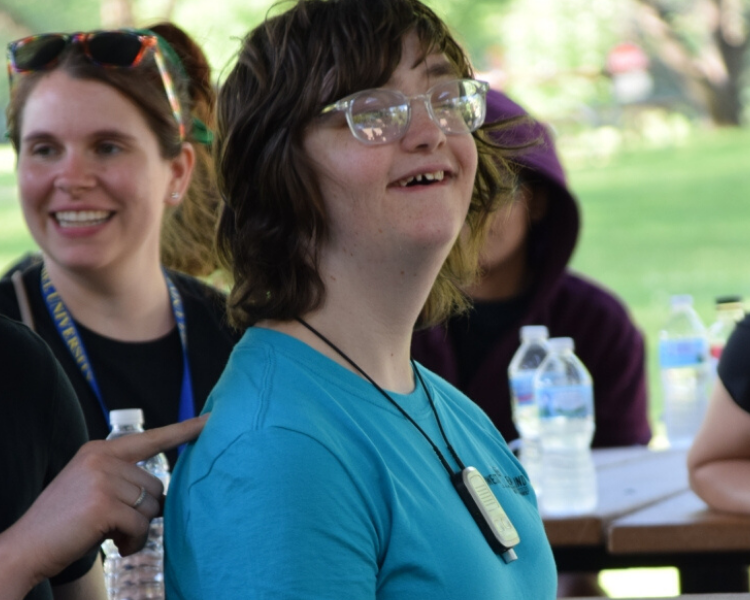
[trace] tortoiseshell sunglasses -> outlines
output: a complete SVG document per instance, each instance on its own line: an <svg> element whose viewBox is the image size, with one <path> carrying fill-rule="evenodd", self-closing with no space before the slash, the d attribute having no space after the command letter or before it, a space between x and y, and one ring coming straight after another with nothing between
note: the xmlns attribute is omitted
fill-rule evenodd
<svg viewBox="0 0 750 600"><path fill-rule="evenodd" d="M105 31L82 32L70 34L52 33L30 36L11 42L7 48L7 61L10 86L13 87L13 75L39 71L51 67L70 44L78 43L82 45L85 54L92 63L105 68L136 68L151 49L165 89L166 95L179 128L180 141L185 139L185 129L178 100L170 73L167 69L165 60L156 35L142 33L131 30L108 30Z"/></svg>

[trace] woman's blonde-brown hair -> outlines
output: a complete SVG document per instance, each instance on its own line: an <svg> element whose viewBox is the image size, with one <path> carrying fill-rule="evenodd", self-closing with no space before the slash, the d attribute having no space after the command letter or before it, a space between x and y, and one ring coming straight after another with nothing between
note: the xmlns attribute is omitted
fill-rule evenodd
<svg viewBox="0 0 750 600"><path fill-rule="evenodd" d="M162 264L167 267L195 275L208 275L219 267L214 244L215 223L218 217L219 199L212 157L203 135L196 136L195 117L211 129L215 123L215 92L210 80L210 67L202 49L177 25L164 22L145 30L159 36L181 109L183 121L186 127L186 141L193 142L196 158L191 184L179 205L167 211L163 220L160 243ZM142 113L158 141L162 157L169 159L178 155L182 147L178 126L169 103L162 80L153 58L147 58L136 67L112 69L95 65L86 56L80 44L72 44L56 62L45 70L17 76L6 112L9 137L16 151L20 151L20 135L26 102L41 78L55 70L62 70L71 77L101 82L112 87L129 99Z"/></svg>
<svg viewBox="0 0 750 600"><path fill-rule="evenodd" d="M235 66L220 89L217 111L216 161L219 185L225 204L218 226L217 246L221 260L235 280L229 296L229 315L235 325L246 328L263 319L290 320L320 306L326 290L318 270L319 251L329 232L324 205L312 163L303 150L304 128L330 103L359 90L383 86L388 81L400 61L404 36L415 31L424 56L436 51L444 54L461 78L474 76L467 57L441 20L430 9L417 0L299 0L289 11L268 19L245 38ZM417 323L418 327L435 324L468 304L461 289L475 278L478 253L488 215L504 189L494 161L503 153L490 144L483 133L475 133L479 159L474 191L466 222L467 231L454 246L440 272Z"/></svg>

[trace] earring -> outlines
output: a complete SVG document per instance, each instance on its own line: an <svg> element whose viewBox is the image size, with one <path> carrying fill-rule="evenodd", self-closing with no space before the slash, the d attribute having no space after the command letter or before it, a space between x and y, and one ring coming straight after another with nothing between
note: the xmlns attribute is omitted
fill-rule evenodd
<svg viewBox="0 0 750 600"><path fill-rule="evenodd" d="M178 200L180 196L181 195L177 192L172 192L171 195L171 199L174 200Z"/></svg>

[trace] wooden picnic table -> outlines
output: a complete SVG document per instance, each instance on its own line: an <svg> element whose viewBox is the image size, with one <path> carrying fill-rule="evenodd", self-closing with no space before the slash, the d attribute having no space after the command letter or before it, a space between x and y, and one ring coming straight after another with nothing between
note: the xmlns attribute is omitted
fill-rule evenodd
<svg viewBox="0 0 750 600"><path fill-rule="evenodd" d="M750 517L724 514L711 510L689 489L685 450L656 450L640 447L594 450L599 499L597 507L591 514L566 518L542 517L560 571L594 571L610 568L673 566L679 568L682 593L748 591L747 567L750 563Z"/></svg>
<svg viewBox="0 0 750 600"><path fill-rule="evenodd" d="M553 547L605 547L607 527L613 520L666 498L687 490L689 486L686 465L686 450L653 451L645 447L632 447L594 450L593 455L597 474L598 502L597 508L592 513L576 517L550 517L542 514L548 538Z"/></svg>

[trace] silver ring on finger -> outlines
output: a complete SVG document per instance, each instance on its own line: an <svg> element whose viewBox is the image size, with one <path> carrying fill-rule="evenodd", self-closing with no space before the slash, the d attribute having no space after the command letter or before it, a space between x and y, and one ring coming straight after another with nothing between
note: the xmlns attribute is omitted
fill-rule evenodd
<svg viewBox="0 0 750 600"><path fill-rule="evenodd" d="M138 497L132 505L132 508L136 509L142 504L145 499L147 495L147 492L145 488L141 486L140 491L140 493Z"/></svg>

